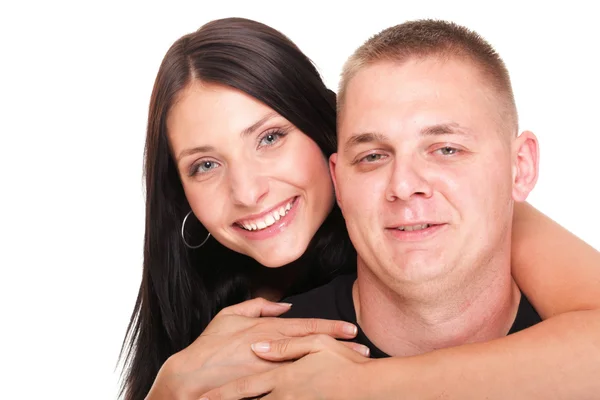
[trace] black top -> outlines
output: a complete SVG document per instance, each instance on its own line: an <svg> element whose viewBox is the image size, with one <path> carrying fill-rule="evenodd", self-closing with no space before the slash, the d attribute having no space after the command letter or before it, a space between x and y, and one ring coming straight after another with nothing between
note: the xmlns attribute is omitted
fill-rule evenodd
<svg viewBox="0 0 600 400"><path fill-rule="evenodd" d="M372 358L390 357L374 345L363 332L357 322L352 293L352 287L357 274L350 274L337 277L329 283L305 293L290 297L282 301L292 303L292 308L281 317L288 318L317 318L335 320L341 320L355 324L358 328L357 336L353 341L368 346ZM508 334L514 333L539 323L541 318L525 296L521 294L521 299L515 320Z"/></svg>

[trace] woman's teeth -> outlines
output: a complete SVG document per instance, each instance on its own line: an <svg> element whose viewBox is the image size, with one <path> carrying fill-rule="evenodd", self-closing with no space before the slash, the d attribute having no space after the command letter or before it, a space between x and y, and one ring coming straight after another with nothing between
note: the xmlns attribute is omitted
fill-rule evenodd
<svg viewBox="0 0 600 400"><path fill-rule="evenodd" d="M293 199L290 202L276 210L272 211L261 218L244 222L239 224L240 226L249 231L253 231L260 230L264 229L272 225L286 215L292 207Z"/></svg>

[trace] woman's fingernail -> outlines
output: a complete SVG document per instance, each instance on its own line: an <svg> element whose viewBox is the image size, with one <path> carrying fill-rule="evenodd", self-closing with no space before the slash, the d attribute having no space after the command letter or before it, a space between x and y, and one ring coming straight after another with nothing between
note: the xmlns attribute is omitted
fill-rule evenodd
<svg viewBox="0 0 600 400"><path fill-rule="evenodd" d="M255 343L251 345L252 350L258 353L262 353L269 352L270 350L270 343L266 342L262 342L258 343Z"/></svg>
<svg viewBox="0 0 600 400"><path fill-rule="evenodd" d="M277 302L279 303L275 303L281 306L288 307L288 308L292 306L292 305L293 304L289 303Z"/></svg>
<svg viewBox="0 0 600 400"><path fill-rule="evenodd" d="M370 355L370 349L366 346L363 345L361 348L361 352L365 357L369 357Z"/></svg>
<svg viewBox="0 0 600 400"><path fill-rule="evenodd" d="M357 333L357 327L351 324L344 324L344 325L342 329L344 333L351 335L356 335Z"/></svg>

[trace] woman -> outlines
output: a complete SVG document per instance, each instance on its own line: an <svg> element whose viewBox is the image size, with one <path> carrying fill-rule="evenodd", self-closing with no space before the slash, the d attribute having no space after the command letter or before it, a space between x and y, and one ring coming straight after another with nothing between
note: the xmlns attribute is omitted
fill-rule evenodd
<svg viewBox="0 0 600 400"><path fill-rule="evenodd" d="M144 399L160 369L151 398L162 398L161 388L180 384L177 394L199 394L235 378L275 367L275 363L257 360L247 344L259 340L299 335L297 322L250 318L254 316L273 316L283 313L287 306L257 301L226 309L208 326L209 322L223 308L257 296L275 300L324 283L337 274L352 270L355 254L347 236L341 214L335 205L326 160L336 149L335 120L335 95L325 87L312 63L284 35L262 24L241 19L211 21L196 32L177 40L165 56L157 76L150 105L146 151L147 205L143 279L127 336L129 366L125 383L126 399ZM597 305L588 294L597 288L589 278L595 273L588 265L600 262L599 255L525 204L515 215L513 276L543 317ZM351 337L342 332L343 325L316 321L308 333L330 331L334 337ZM561 238L568 247L548 249L551 254L525 254L525 249L539 249L548 246L547 235ZM564 259L573 250L583 248L579 261L568 265L569 275L563 271ZM568 284L571 302L557 296L557 283Z"/></svg>

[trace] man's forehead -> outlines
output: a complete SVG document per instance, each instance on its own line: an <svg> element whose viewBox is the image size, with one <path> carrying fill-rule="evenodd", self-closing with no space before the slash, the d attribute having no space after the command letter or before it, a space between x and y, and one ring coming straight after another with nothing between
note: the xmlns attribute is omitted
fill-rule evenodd
<svg viewBox="0 0 600 400"><path fill-rule="evenodd" d="M357 73L348 84L344 105L338 119L338 139L341 147L351 138L362 133L385 133L385 131L415 130L426 137L441 133L450 134L473 134L473 119L478 116L483 120L498 119L498 95L489 84L482 79L482 75L468 62L431 59L424 60L416 59L411 63L394 64L389 62L372 65ZM355 143L354 139L348 144Z"/></svg>

